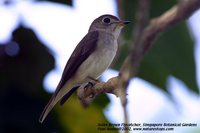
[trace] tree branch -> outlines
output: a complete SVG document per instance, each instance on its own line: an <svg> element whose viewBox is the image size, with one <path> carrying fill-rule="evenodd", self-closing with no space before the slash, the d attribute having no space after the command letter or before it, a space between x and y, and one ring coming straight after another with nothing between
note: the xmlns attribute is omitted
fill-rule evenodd
<svg viewBox="0 0 200 133"><path fill-rule="evenodd" d="M129 80L136 75L139 68L141 62L144 56L148 51L149 49L153 44L152 42L157 38L160 33L172 27L178 23L186 19L193 14L196 10L200 8L200 0L179 0L179 3L170 9L160 16L156 18L150 20L148 25L146 27L146 25L148 21L148 10L149 0L138 0L139 4L139 6L137 14L136 19L138 22L134 31L133 37L134 39L134 43L130 46L132 46L131 50L124 62L117 77L112 78L105 83L101 82L94 83L94 86L90 87L86 86L82 86L83 90L82 88L84 94L78 94L79 97L83 104L85 101L86 101L86 106L88 104L93 100L95 96L104 93L110 93L114 94L118 97L120 97L121 101L125 114L125 123L128 123L128 119L127 115L126 106L127 102L126 97L126 93L127 87L129 83ZM89 103L86 99L89 97L92 97ZM89 88L91 89L86 89Z"/></svg>

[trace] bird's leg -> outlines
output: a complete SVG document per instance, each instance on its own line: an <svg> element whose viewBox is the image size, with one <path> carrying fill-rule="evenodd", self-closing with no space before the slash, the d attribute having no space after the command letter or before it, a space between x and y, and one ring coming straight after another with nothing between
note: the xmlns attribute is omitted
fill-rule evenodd
<svg viewBox="0 0 200 133"><path fill-rule="evenodd" d="M95 84L99 82L97 79L93 78L88 76L87 79L89 79L89 81L85 83L80 86L77 92L77 94L81 103L84 107L87 107L94 99L96 95L95 94L92 89Z"/></svg>
<svg viewBox="0 0 200 133"><path fill-rule="evenodd" d="M84 91L87 91L87 89L91 89L94 85L93 83L89 81L85 86L84 89Z"/></svg>
<svg viewBox="0 0 200 133"><path fill-rule="evenodd" d="M89 76L86 78L90 80L84 88L86 92L86 89L91 89L96 83L101 82L99 80L94 78L90 76Z"/></svg>

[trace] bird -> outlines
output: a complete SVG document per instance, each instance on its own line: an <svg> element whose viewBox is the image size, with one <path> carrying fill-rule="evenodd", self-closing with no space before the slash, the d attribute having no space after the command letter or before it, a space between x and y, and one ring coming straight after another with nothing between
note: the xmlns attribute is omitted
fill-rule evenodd
<svg viewBox="0 0 200 133"><path fill-rule="evenodd" d="M124 21L113 15L109 14L105 14L95 19L91 24L89 28L88 32L78 44L75 48L66 64L66 65L62 74L61 79L58 84L54 93L48 103L45 107L39 118L39 122L42 123L45 119L54 106L60 101L62 104L67 101L70 96L78 89L81 84L89 82L90 77L94 79L98 79L105 70L109 67L113 60L115 56L118 49L118 43L117 41L121 31L130 21Z"/></svg>

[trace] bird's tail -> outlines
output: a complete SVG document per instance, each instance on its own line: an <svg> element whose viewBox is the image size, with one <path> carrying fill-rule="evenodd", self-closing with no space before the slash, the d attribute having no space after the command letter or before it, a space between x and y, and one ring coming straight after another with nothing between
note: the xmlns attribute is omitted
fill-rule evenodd
<svg viewBox="0 0 200 133"><path fill-rule="evenodd" d="M53 95L48 103L45 107L40 116L39 121L41 123L42 123L52 109L55 105L57 102L55 100L55 96Z"/></svg>
<svg viewBox="0 0 200 133"><path fill-rule="evenodd" d="M71 96L76 89L75 90L72 86L72 84L68 83L68 84L59 90L59 92L53 94L53 95L46 106L45 107L43 111L40 116L39 121L41 123L42 123L52 109L59 100L60 102L60 100L62 101L62 104ZM65 99L63 100L61 100L61 99Z"/></svg>

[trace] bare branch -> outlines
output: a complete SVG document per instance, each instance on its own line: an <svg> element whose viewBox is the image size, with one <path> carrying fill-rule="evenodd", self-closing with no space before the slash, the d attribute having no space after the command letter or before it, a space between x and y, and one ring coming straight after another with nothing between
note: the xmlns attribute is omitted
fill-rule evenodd
<svg viewBox="0 0 200 133"><path fill-rule="evenodd" d="M120 97L121 101L124 111L125 119L125 123L129 123L128 122L126 107L127 100L126 99L126 89L129 83L129 80L136 75L140 65L141 61L146 53L147 53L149 49L153 44L152 42L153 42L160 33L172 27L176 24L186 19L193 14L196 10L200 8L200 0L180 0L178 4L174 6L162 15L158 17L151 20L147 26L146 25L148 21L148 10L149 0L138 0L139 2L139 6L138 10L137 17L136 16L138 23L136 26L137 28L135 29L133 37L135 42L132 44L133 48L131 49L130 53L125 60L120 70L120 72L118 76L110 79L108 82L104 83L100 82L94 83L94 85L88 89L86 89L90 87L87 87L83 86L81 90L82 90L84 94L80 96L81 95L78 95L81 100L82 101L83 101L89 97L93 96L93 98L97 95L104 93L112 93L119 97ZM145 10L143 9L146 8Z"/></svg>

